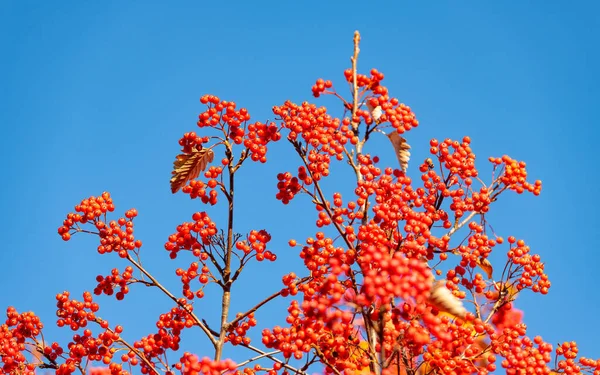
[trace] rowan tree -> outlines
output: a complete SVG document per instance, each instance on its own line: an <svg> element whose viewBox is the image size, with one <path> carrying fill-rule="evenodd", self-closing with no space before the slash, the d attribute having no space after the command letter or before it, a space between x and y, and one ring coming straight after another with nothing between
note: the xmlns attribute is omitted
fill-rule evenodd
<svg viewBox="0 0 600 375"><path fill-rule="evenodd" d="M81 200L57 230L65 241L84 234L98 237L97 253L113 257L116 269L96 278L82 297L65 292L56 295L57 325L74 331L71 341L61 344L43 336L43 324L36 314L8 308L6 322L0 326L0 352L3 374L32 374L39 370L50 370L60 375L76 373L123 375L127 373L204 375L231 374L305 375L316 370L335 375L370 374L485 374L501 370L509 374L600 373L600 361L578 356L578 347L573 341L554 346L537 336L531 337L514 302L521 292L547 294L551 284L540 255L534 253L523 239L495 234L486 218L503 194L541 194L541 181L530 181L525 162L505 156L489 158L490 168L478 171L470 138L430 140L428 159L411 161L407 134L419 125L416 114L383 86L384 74L375 69L364 75L357 70L360 35L356 31L351 65L342 75L351 92L346 97L330 80L318 79L311 90L315 99L326 94L339 99L339 118L318 104L286 102L273 107L272 121L254 121L247 110L230 101L206 94L199 100L206 108L200 113L196 130L183 134L170 181L172 193L183 193L207 206L205 211L191 213L191 220L179 224L163 245L170 258L186 258L190 266L173 270L182 287L178 290L168 290L140 262L142 243L134 234L135 208L120 214L108 192ZM277 261L268 227L238 234L235 224L236 190L249 188L248 181L240 180L237 172L249 163L269 164L269 146L277 141L289 145L289 170L274 172L274 198L284 204L301 199L307 210L290 213L300 220L315 220L314 236L301 240L289 239L289 247L302 258L304 267L281 274L282 283L247 311L231 311L231 290L249 262ZM103 319L98 301L103 294L121 301L140 284L168 297L172 306L157 318L156 328L136 340L124 339L122 326ZM194 302L203 298L208 284L217 285L221 298L219 323L210 324L194 308ZM209 353L181 352L181 333L186 330L200 330L215 350ZM278 298L290 301L285 326L270 326L259 314ZM383 165L378 155L367 152L369 140L387 136L397 158ZM223 358L226 345L247 349L247 356L237 360ZM355 183L351 190L335 184L335 172L351 174ZM227 213L226 227L220 228L210 217L218 209ZM493 265L488 258L492 252L506 254L504 262ZM250 331L261 331L262 341L251 342Z"/></svg>

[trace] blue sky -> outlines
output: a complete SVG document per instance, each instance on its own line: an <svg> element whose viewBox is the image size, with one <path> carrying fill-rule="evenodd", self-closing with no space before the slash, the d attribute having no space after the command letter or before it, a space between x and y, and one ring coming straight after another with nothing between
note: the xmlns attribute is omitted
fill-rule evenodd
<svg viewBox="0 0 600 375"><path fill-rule="evenodd" d="M4 1L0 6L0 44L4 53L0 65L1 170L3 175L0 225L3 240L0 305L36 311L47 324L47 337L66 337L70 332L54 328L55 294L68 289L76 296L93 287L95 274L108 274L113 267L125 268L115 257L97 255L93 238L80 236L65 244L55 232L66 214L84 197L110 191L120 212L135 206L141 214L136 220L136 236L144 241L143 263L177 293L178 284L163 244L176 226L204 207L182 195L171 195L168 184L172 162L179 149L177 141L185 131L196 130L196 117L203 109L198 100L205 93L215 94L248 108L255 120L271 119L271 107L287 100L312 100L310 87L318 77L332 80L343 88L343 70L349 66L352 32L357 29L363 34L359 67L365 73L374 66L386 74L385 83L392 95L411 106L422 124L409 134L415 160L422 160L428 152L428 139L470 136L482 170L487 170L486 157L506 154L527 162L530 177L544 181L542 196L507 194L493 207L491 221L496 233L524 238L535 252L541 254L553 283L549 296L525 294L518 301L531 335L541 334L549 343L577 340L582 355L598 357L597 264L599 260L597 233L598 192L597 109L600 95L599 10L597 3L551 1L461 2L437 1L435 5L382 2L366 7L363 2L189 2L129 1L81 2ZM284 245L289 238L303 239L315 232L310 211L307 224L295 219L303 205L284 207L275 200L275 174L297 167L297 161L275 153L270 166L253 166L241 173L245 190L239 192L239 231L266 228L274 234L273 245L280 263L253 266L239 290L236 308L248 307L255 298L270 294L285 268L299 266L298 254ZM144 288L137 288L122 304L103 298L101 315L126 327L125 337L133 339L152 332L156 316L170 307L166 299ZM215 313L208 298L199 308L212 317ZM263 322L277 319L275 313L262 315ZM194 345L199 355L208 346ZM274 152L286 151L283 142ZM223 215L211 210L218 221ZM188 340L200 337L190 332Z"/></svg>

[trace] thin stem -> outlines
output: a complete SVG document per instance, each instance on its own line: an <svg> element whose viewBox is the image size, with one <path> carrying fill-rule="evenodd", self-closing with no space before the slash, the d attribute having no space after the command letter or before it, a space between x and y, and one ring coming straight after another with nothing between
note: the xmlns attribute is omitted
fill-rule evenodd
<svg viewBox="0 0 600 375"><path fill-rule="evenodd" d="M188 310L185 304L180 303L178 299L163 286L146 270L138 263L128 254L127 259L138 269L152 281L153 285L157 287L172 300L178 305L184 309L192 318L198 327L199 327L203 330L213 345L216 346L217 342L208 329L192 311Z"/></svg>
<svg viewBox="0 0 600 375"><path fill-rule="evenodd" d="M231 279L231 260L233 249L234 202L234 185L235 167L229 164L228 168L229 174L229 191L227 197L229 202L228 211L227 237L224 258L225 264L223 270L223 292L221 306L221 313L220 334L215 349L215 360L220 360L222 355L223 347L226 337L227 329L227 322L231 300L231 286L233 282ZM228 141L225 142L226 150L226 156L231 160L233 155L231 146Z"/></svg>

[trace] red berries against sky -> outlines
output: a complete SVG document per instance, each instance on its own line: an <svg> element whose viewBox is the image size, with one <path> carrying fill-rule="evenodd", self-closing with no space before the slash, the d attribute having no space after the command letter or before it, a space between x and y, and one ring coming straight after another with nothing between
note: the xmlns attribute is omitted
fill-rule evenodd
<svg viewBox="0 0 600 375"><path fill-rule="evenodd" d="M489 159L494 165L491 177L475 168L475 157L469 137L429 141L430 157L406 171L374 154L378 131L405 133L420 125L410 107L393 98L382 84L384 74L373 68L368 75L357 74L354 67L344 72L345 79L359 96L344 100L330 80L318 79L312 88L313 96L332 95L339 99L343 117L336 117L324 108L308 102L297 104L287 101L272 108L275 119L252 123L248 110L209 94L199 99L204 106L194 131L186 132L178 142L184 155L177 159L182 176L177 187L210 210L225 208L227 223L233 223L233 180L246 159L266 163L269 143L283 139L300 159L277 175L276 198L285 204L304 195L315 209L313 219L318 231L302 244L290 239L291 251L299 251L304 271L283 273L281 289L243 312L230 310L231 289L249 261L277 260L273 250L280 247L266 228L237 234L234 227L218 225L207 212L194 212L191 221L180 224L164 245L171 258L188 257L174 272L182 287L173 294L139 264L141 242L134 237L135 208L126 212L123 218L108 218L115 208L108 193L83 200L57 230L65 241L78 231L98 235L100 254L117 253L127 265L97 276L94 295L113 295L120 301L137 282L163 292L174 305L158 317L155 331L129 344L122 336L123 326L112 327L96 315L99 307L88 291L80 302L65 292L57 295L58 325L70 327L75 333L64 351L56 344L42 348L45 362L61 374L71 374L88 359L106 365L105 369L90 368L90 374L124 375L135 365L144 374L155 373L195 375L252 375L262 372L274 375L308 372L294 367L294 360L314 359L325 366L325 373L343 375L375 373L383 375L416 373L485 374L504 368L510 374L549 373L552 347L540 338L528 339L520 311L514 307L516 296L526 288L545 295L550 285L539 255L531 255L524 241L509 237L507 241L491 232L486 215L505 190L540 194L541 182L528 183L525 164L506 157ZM24 341L31 342L40 332L39 319L30 313L18 314L13 309L0 329L0 354L5 367L24 374L35 369L23 356ZM229 360L221 361L226 344L249 349L251 328L258 326L257 318L269 301L284 297L290 298L284 325L262 327L262 343L253 344L267 366L250 359L238 365ZM172 352L182 348L182 331L201 328L215 349L215 361L186 352L173 363ZM582 369L598 372L598 362L584 358L576 362L577 346L567 343L557 349L560 370L571 375ZM222 292L222 320L208 323L196 315L193 303L213 290ZM341 191L328 191L338 180L332 177L336 160L341 169L349 167L356 184ZM441 288L461 309L457 314L435 299ZM494 250L507 253L506 262L495 269L489 260ZM280 350L270 360L263 348Z"/></svg>

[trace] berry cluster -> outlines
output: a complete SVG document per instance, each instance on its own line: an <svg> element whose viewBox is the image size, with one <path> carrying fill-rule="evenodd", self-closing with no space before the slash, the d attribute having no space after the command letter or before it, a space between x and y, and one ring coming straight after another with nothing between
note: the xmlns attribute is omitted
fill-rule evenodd
<svg viewBox="0 0 600 375"><path fill-rule="evenodd" d="M119 274L119 270L115 268L111 271L111 275L105 276L99 275L95 278L98 284L94 289L94 294L99 295L103 294L108 295L113 295L115 288L119 287L119 290L115 296L117 300L122 300L129 291L129 286L127 285L131 282L133 270L132 266L128 266L122 274Z"/></svg>
<svg viewBox="0 0 600 375"><path fill-rule="evenodd" d="M534 292L538 292L542 294L547 294L551 284L548 279L548 275L544 273L544 263L541 262L541 257L537 254L533 255L529 254L530 249L523 240L517 240L511 236L508 239L510 246L508 253L508 257L511 262L517 266L514 276L518 278L516 285L517 290L521 290L529 287Z"/></svg>
<svg viewBox="0 0 600 375"><path fill-rule="evenodd" d="M333 85L331 81L329 80L326 81L322 79L317 79L316 83L312 87L313 96L315 97L319 97L322 93L324 93L326 89L332 88Z"/></svg>
<svg viewBox="0 0 600 375"><path fill-rule="evenodd" d="M478 177L478 172L475 166L475 156L470 146L470 137L464 137L462 142L446 139L440 143L435 139L430 140L430 153L437 156L439 160L450 173L454 175L457 175L464 180L466 185L471 185L471 177Z"/></svg>
<svg viewBox="0 0 600 375"><path fill-rule="evenodd" d="M18 313L14 307L8 307L6 313L7 318L4 324L0 324L0 360L3 364L1 368L3 374L11 374L16 373L28 375L34 375L36 364L28 363L24 353L26 349L26 339L35 339L40 335L43 325L38 317L33 312ZM58 355L62 354L62 351L55 342L57 349L55 353L51 347L47 347L47 354L52 356L54 360Z"/></svg>
<svg viewBox="0 0 600 375"><path fill-rule="evenodd" d="M113 212L115 207L108 192L104 192L101 196L97 197L92 196L81 201L81 203L75 206L75 213L69 213L64 221L62 226L58 228L58 233L66 242L70 239L72 233L80 231L78 224L84 224L88 222L93 222L99 230L104 227L104 221L99 220L100 217L105 216L107 212Z"/></svg>
<svg viewBox="0 0 600 375"><path fill-rule="evenodd" d="M249 150L251 159L254 161L259 161L264 164L267 160L266 156L267 150L267 144L272 141L277 141L281 139L280 128L274 123L264 124L260 122L257 122L253 124L249 124L247 128L248 134L243 143L245 147Z"/></svg>
<svg viewBox="0 0 600 375"><path fill-rule="evenodd" d="M59 318L57 322L58 327L69 326L74 331L87 326L89 321L95 321L96 317L95 313L99 310L99 305L93 301L92 294L88 292L84 292L83 296L84 298L83 302L78 301L70 298L70 293L66 291L56 296L57 304L57 310L56 314Z"/></svg>
<svg viewBox="0 0 600 375"><path fill-rule="evenodd" d="M233 361L229 359L222 361L214 361L207 357L203 357L200 361L197 356L187 352L185 352L178 363L175 364L175 368L181 371L181 375L220 375L232 372L238 367Z"/></svg>
<svg viewBox="0 0 600 375"><path fill-rule="evenodd" d="M301 249L300 256L303 260L306 267L313 277L317 278L327 274L333 269L335 269L335 275L345 271L356 261L356 253L353 249L346 250L342 247L338 247L334 246L333 239L325 236L324 232L316 232L316 239L312 238L306 240L306 245Z"/></svg>
<svg viewBox="0 0 600 375"><path fill-rule="evenodd" d="M277 185L278 191L276 198L282 201L283 204L287 204L303 189L302 182L306 184L305 180L310 177L306 176L305 167L300 167L298 172L299 177L293 177L290 172L282 173L277 174L278 183ZM300 176L305 177L301 180ZM308 182L313 183L309 180Z"/></svg>
<svg viewBox="0 0 600 375"><path fill-rule="evenodd" d="M208 259L208 254L202 252L200 256L203 265L200 269L198 262L192 262L187 270L180 268L176 269L176 275L180 277L183 287L182 293L187 299L191 300L195 297L200 298L204 298L204 285L207 284L212 276L212 274L208 266L203 262ZM190 282L197 278L202 285L199 289L194 292L190 290ZM199 268L200 272L198 272Z"/></svg>
<svg viewBox="0 0 600 375"><path fill-rule="evenodd" d="M507 374L513 375L522 374L547 374L551 371L547 364L551 362L552 345L543 341L541 337L537 336L532 340L525 335L526 331L526 326L521 323L514 326L515 327L504 328L501 334L497 333L490 334L492 352L505 358L501 363Z"/></svg>
<svg viewBox="0 0 600 375"><path fill-rule="evenodd" d="M179 144L182 148L182 152L188 154L194 151L198 151L202 149L204 144L209 142L210 138L205 136L206 137L200 137L194 132L188 132L184 133L183 137L179 139Z"/></svg>
<svg viewBox="0 0 600 375"><path fill-rule="evenodd" d="M341 124L339 119L331 117L327 112L325 107L321 107L305 102L299 105L286 101L283 106L273 106L273 112L282 122L283 127L289 130L288 140L295 141L300 136L307 146L310 145L310 149L307 153L308 168L313 180L318 181L323 176L328 176L330 160L333 155L338 160L344 159L344 146L350 138L355 136L349 126L349 120Z"/></svg>
<svg viewBox="0 0 600 375"><path fill-rule="evenodd" d="M249 345L251 341L247 334L250 328L257 326L257 321L254 316L254 313L250 313L243 319L228 327L228 334L226 340L235 346L240 344ZM240 315L238 313L238 318Z"/></svg>
<svg viewBox="0 0 600 375"><path fill-rule="evenodd" d="M205 183L199 180L192 180L182 188L182 193L189 194L191 199L199 198L205 204L215 205L217 202L218 194L215 189L219 184L217 178L222 175L223 169L221 166L210 166L208 170L204 173L204 177L209 180Z"/></svg>
<svg viewBox="0 0 600 375"><path fill-rule="evenodd" d="M202 247L212 243L211 239L217 232L217 226L210 218L206 212L197 212L192 215L193 222L187 222L182 224L177 227L177 232L169 236L168 241L164 245L166 250L170 252L171 259L175 259L179 251L184 250L192 251L194 256L200 256Z"/></svg>
<svg viewBox="0 0 600 375"><path fill-rule="evenodd" d="M241 251L245 254L248 255L254 252L257 261L261 261L265 260L274 261L277 259L276 255L266 248L267 243L271 240L271 236L265 229L258 231L252 230L247 237L247 241L238 241L236 244L236 249Z"/></svg>
<svg viewBox="0 0 600 375"><path fill-rule="evenodd" d="M504 185L520 194L526 191L530 192L537 196L541 193L542 184L540 180L537 180L532 184L526 181L527 176L526 163L522 161L518 162L506 155L501 158L496 158L490 157L489 160L493 163L495 168L500 166L504 166L504 170L500 178L500 180Z"/></svg>

